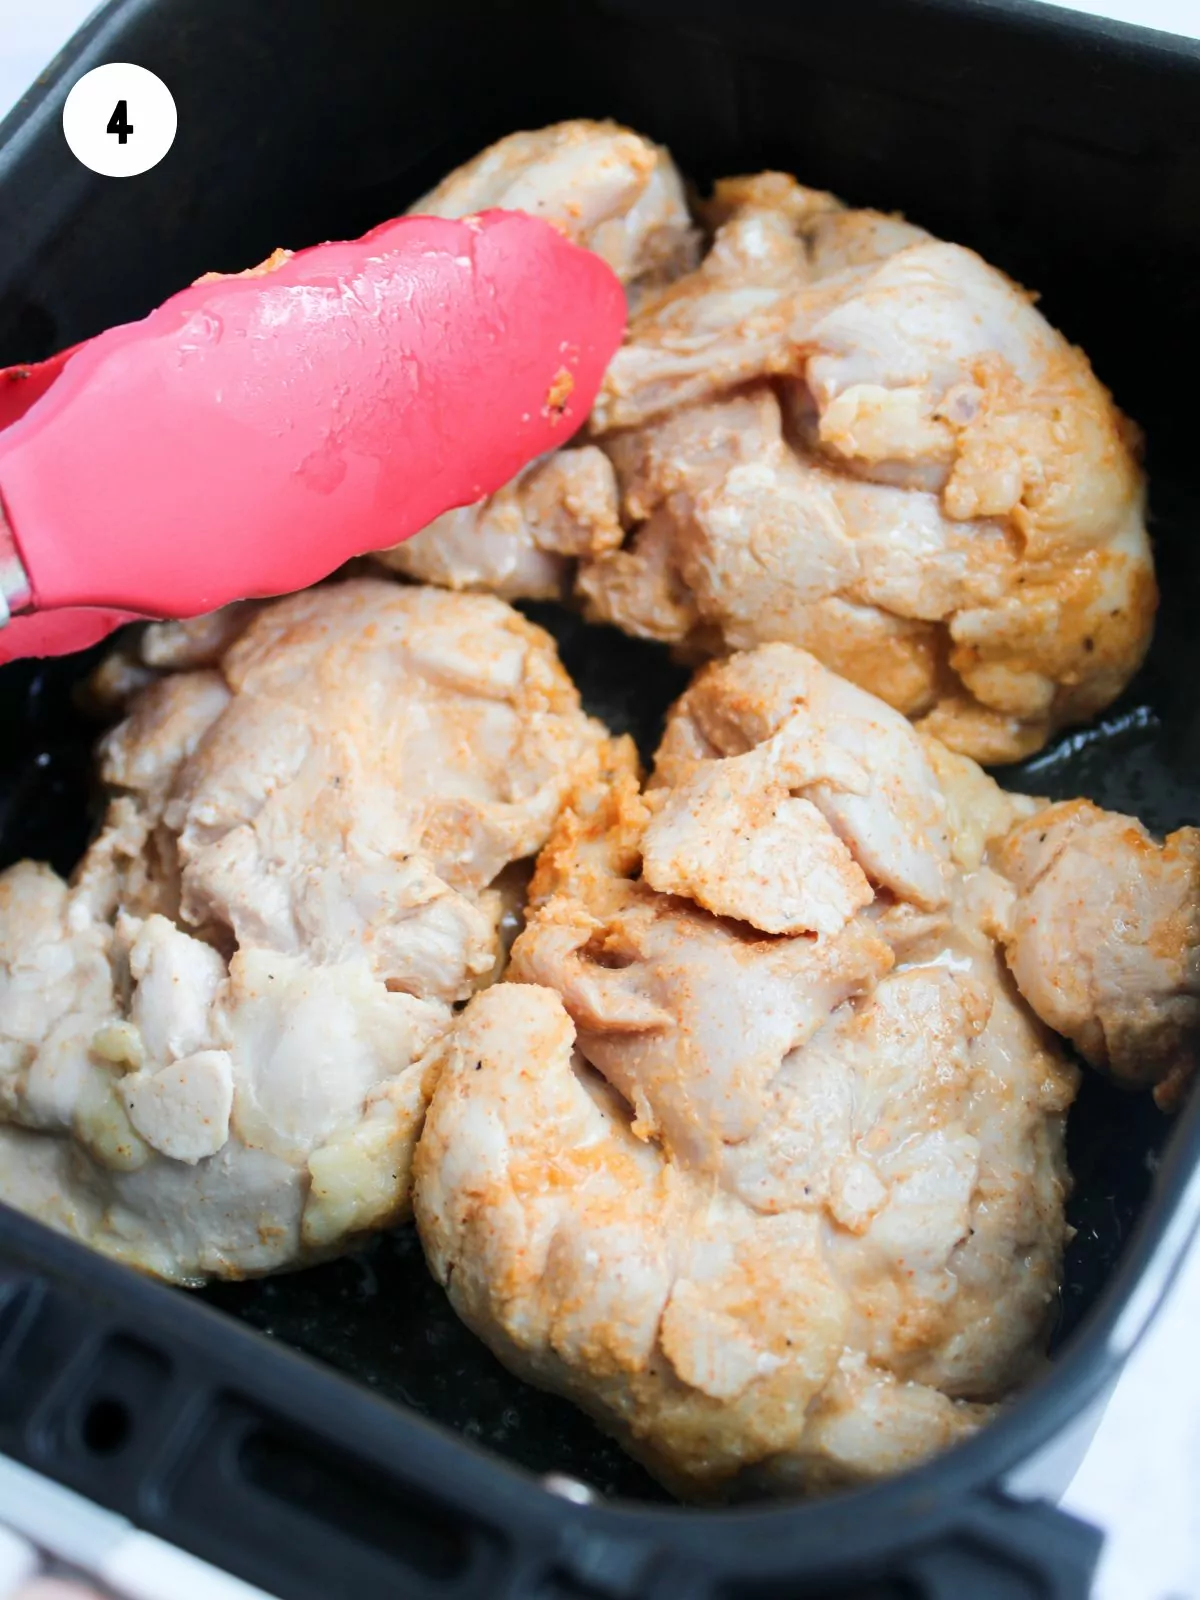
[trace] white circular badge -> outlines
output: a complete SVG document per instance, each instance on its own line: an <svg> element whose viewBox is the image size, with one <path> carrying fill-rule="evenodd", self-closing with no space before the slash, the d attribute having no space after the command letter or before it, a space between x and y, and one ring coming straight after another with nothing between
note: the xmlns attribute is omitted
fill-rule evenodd
<svg viewBox="0 0 1200 1600"><path fill-rule="evenodd" d="M132 63L112 62L90 70L72 86L63 109L63 132L69 147L79 161L93 171L112 178L133 176L151 169L166 155L174 140L177 127L177 109L169 88L152 72Z"/></svg>

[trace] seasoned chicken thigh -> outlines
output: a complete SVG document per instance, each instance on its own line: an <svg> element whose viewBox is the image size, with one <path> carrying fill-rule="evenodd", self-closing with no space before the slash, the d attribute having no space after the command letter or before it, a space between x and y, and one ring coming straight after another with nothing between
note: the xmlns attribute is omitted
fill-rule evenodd
<svg viewBox="0 0 1200 1600"><path fill-rule="evenodd" d="M865 1480L913 1464L971 1432L1038 1366L1055 1306L1066 1227L1063 1131L1078 1072L1038 1015L1065 1028L1091 1053L1090 1018L1118 1015L1163 1042L1194 1000L1196 853L1190 840L1169 842L1151 889L1137 887L1144 863L1111 847L1134 828L1137 853L1158 849L1132 823L1089 809L1096 918L1089 926L1068 902L1052 924L1028 897L1056 895L1049 877L1072 843L1059 840L1046 866L1028 858L1031 837L1063 825L1057 808L1002 791L978 768L794 647L776 643L705 668L671 713L649 785L639 790L632 753L617 748L612 770L575 795L541 856L507 981L475 997L438 1049L441 1071L415 1161L415 1211L430 1265L463 1317L519 1375L577 1400L677 1492L704 1497L769 1486L811 1488ZM1042 994L1113 907L1136 901L1162 947L1157 966L1097 960L1055 1013ZM1050 947L1031 979L1022 958L1032 924Z"/></svg>
<svg viewBox="0 0 1200 1600"><path fill-rule="evenodd" d="M582 563L578 586L589 615L706 656L773 640L799 644L964 752L988 761L1014 760L1038 748L1057 727L1085 718L1114 699L1139 665L1148 643L1156 597L1132 433L1081 355L1046 323L1025 293L969 250L941 242L899 220L851 211L777 173L718 184L712 211L718 229L704 262L638 309L593 411L591 427L616 464L630 536L623 547Z"/></svg>
<svg viewBox="0 0 1200 1600"><path fill-rule="evenodd" d="M0 878L0 1198L147 1270L181 1281L269 1272L329 1254L406 1213L410 1162L430 1083L424 1060L460 1001L496 975L519 890L508 869L542 845L568 788L597 770L604 733L584 715L548 638L499 601L359 579L288 598L237 619L142 637L151 660L217 652L213 665L165 676L144 689L101 747L101 773L111 797L104 824L69 886L47 868L21 862Z"/></svg>
<svg viewBox="0 0 1200 1600"><path fill-rule="evenodd" d="M599 785L579 792L544 850L533 884L533 914L515 946L508 982L473 1000L449 1039L416 1164L415 1208L431 1265L462 1315L521 1375L575 1397L678 1491L708 1496L755 1484L806 1485L859 1480L915 1461L979 1426L992 1405L1035 1366L1055 1296L1064 1233L1062 1119L1075 1090L1075 1070L1015 994L993 935L1013 892L986 864L965 872L955 856L954 818L923 743L901 716L790 647L777 644L706 670L672 713L649 788L640 793L630 757ZM999 827L1030 807L999 799Z"/></svg>
<svg viewBox="0 0 1200 1600"><path fill-rule="evenodd" d="M854 209L779 172L722 180L704 211L712 239L701 263L687 271L691 235L677 178L666 154L613 124L569 123L500 141L420 202L460 213L485 203L521 204L557 218L637 285L626 342L611 364L589 425L618 470L620 513L549 518L524 512L520 484L485 505L445 518L384 559L409 575L516 596L565 595L578 562L577 591L588 616L678 646L693 660L776 640L796 644L915 719L953 748L990 763L1017 760L1113 701L1138 668L1147 647L1157 599L1133 432L1081 354L1044 320L1028 294L973 253L897 218ZM642 168L655 176L630 208ZM650 216L670 219L632 243Z"/></svg>

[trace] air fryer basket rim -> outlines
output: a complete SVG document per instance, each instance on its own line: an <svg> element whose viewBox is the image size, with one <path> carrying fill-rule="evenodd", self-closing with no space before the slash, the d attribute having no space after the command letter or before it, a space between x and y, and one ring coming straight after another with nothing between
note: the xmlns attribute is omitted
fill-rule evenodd
<svg viewBox="0 0 1200 1600"><path fill-rule="evenodd" d="M178 1524L167 1484L178 1467L169 1440L179 1441L178 1415L162 1429L141 1469L89 1477L66 1453L51 1421L107 1339L124 1337L161 1352L196 1406L219 1397L357 1460L500 1538L516 1529L520 1550L563 1550L574 1540L599 1539L667 1554L667 1573L733 1573L772 1582L799 1575L810 1581L846 1571L849 1548L860 1570L962 1530L994 1496L1003 1479L1105 1391L1162 1299L1200 1222L1200 1095L1180 1115L1149 1201L1108 1285L1048 1373L980 1434L903 1477L814 1504L774 1504L707 1513L613 1502L577 1506L551 1494L529 1473L203 1305L150 1282L0 1205L0 1449L130 1515L137 1523L271 1587L261 1563L211 1530ZM66 85L115 45L137 17L166 9L174 0L107 0L0 126L0 186L26 141L58 114ZM984 0L981 9L1038 30L1173 60L1200 59L1200 45L1019 0ZM39 1330L58 1330L64 1360L18 1430L8 1423L13 1387L25 1381L12 1353L40 1316ZM957 0L909 0L908 10L949 11ZM696 0L695 25L716 9L713 0ZM667 0L646 0L646 13L677 11ZM641 1594L643 1589L610 1587L596 1593Z"/></svg>

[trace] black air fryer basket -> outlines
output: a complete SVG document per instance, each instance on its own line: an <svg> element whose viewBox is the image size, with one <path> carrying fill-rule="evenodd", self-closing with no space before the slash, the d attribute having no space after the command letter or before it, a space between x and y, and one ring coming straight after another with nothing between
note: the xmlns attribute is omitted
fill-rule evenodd
<svg viewBox="0 0 1200 1600"><path fill-rule="evenodd" d="M667 143L693 180L775 165L857 203L898 209L1040 288L1046 314L1080 344L1148 436L1153 520L1164 600L1153 656L1127 696L1100 721L1010 773L1014 786L1053 796L1084 794L1163 830L1200 820L1200 551L1193 540L1200 495L1192 396L1200 352L1200 46L1029 4L950 0L559 0L116 0L98 12L0 128L0 363L35 360L148 308L207 269L239 269L273 249L364 232L495 136L570 115L614 116ZM0 1207L0 1450L287 1600L390 1596L500 1600L896 1600L1085 1595L1099 1536L1036 1497L1061 1490L1124 1360L1157 1306L1200 1217L1200 1096L1174 1123L1088 1072L1070 1127L1074 1225L1052 1371L979 1436L900 1480L817 1503L703 1512L678 1507L571 1407L512 1380L453 1318L407 1230L378 1241L360 1257L288 1277L186 1295L140 1278ZM88 836L91 727L72 709L71 689L87 662L8 666L0 674L0 865L29 854L69 870ZM106 59L139 62L164 78L179 105L179 136L162 165L136 180L99 179L72 160L60 131L62 101L81 73ZM591 709L650 745L681 677L658 652L539 607Z"/></svg>

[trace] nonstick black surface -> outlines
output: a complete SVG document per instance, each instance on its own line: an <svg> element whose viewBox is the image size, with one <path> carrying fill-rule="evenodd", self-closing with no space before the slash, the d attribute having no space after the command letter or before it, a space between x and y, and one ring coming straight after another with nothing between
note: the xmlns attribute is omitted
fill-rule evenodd
<svg viewBox="0 0 1200 1600"><path fill-rule="evenodd" d="M424 1267L416 1235L410 1227L379 1239L356 1257L274 1279L212 1286L201 1293L215 1306L535 1472L566 1471L606 1494L662 1501L664 1492L571 1405L531 1389L510 1376L457 1320ZM1064 736L1035 759L997 774L1007 786L1054 798L1083 795L1111 808L1134 813L1159 833L1200 820L1200 610L1200 578L1187 550L1200 503L1158 483L1152 509L1163 601L1151 657L1130 690L1103 719ZM83 659L11 666L0 671L0 866L30 855L68 873L86 844L91 821L91 748L97 729L74 705L71 691L104 647ZM1146 1095L1129 1096L1088 1071L1068 1126L1069 1157L1076 1183L1068 1214L1078 1232L1068 1250L1056 1346L1071 1334L1106 1281L1144 1200L1169 1124ZM654 749L666 709L688 678L658 646L628 640L611 629L590 627L559 607L541 605L522 608L553 633L588 708L617 731L632 731L646 756Z"/></svg>

